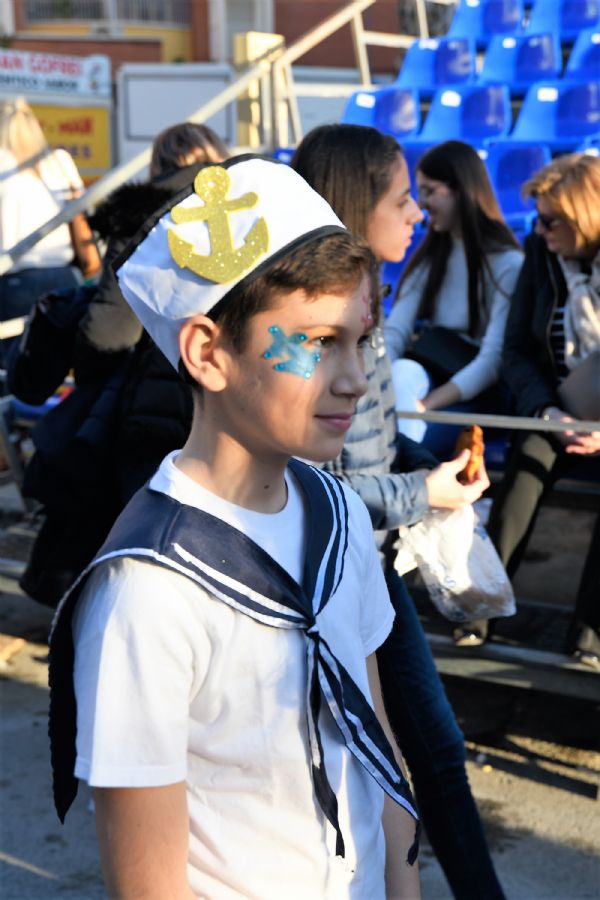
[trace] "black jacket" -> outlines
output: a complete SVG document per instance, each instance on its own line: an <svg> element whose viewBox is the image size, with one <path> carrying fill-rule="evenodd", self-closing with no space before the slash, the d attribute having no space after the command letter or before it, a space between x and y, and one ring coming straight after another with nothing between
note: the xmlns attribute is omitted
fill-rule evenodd
<svg viewBox="0 0 600 900"><path fill-rule="evenodd" d="M91 227L108 243L101 278L95 295L90 303L87 313L81 321L75 349L75 370L79 379L84 380L111 369L117 362L118 356L136 346L142 337L143 328L121 294L112 264L149 217L192 181L200 166L194 165L175 170L147 183L125 185L109 196L90 218Z"/></svg>
<svg viewBox="0 0 600 900"><path fill-rule="evenodd" d="M72 366L75 370L76 390L42 419L34 435L36 451L25 472L24 492L43 503L46 516L20 584L26 594L52 607L96 553L126 501L148 480L166 453L183 445L189 432L193 408L191 392L145 332L121 294L111 263L148 217L192 181L198 166L184 168L152 184L128 185L118 190L99 208L91 224L109 242L102 275L97 291L85 290L81 308L78 296L48 299L48 315L38 315L39 339L13 370L14 392L28 402L43 402Z"/></svg>
<svg viewBox="0 0 600 900"><path fill-rule="evenodd" d="M557 393L558 378L549 340L552 316L557 305L566 301L567 287L556 255L548 251L544 240L534 233L527 237L525 244L525 259L512 297L505 335L502 365L502 379L512 391L516 414L524 416L536 415L547 405L560 405Z"/></svg>
<svg viewBox="0 0 600 900"><path fill-rule="evenodd" d="M167 452L183 445L189 433L193 408L191 392L147 334L121 294L112 263L151 215L191 182L200 167L195 165L173 171L147 184L126 185L115 192L98 209L91 219L92 228L108 240L103 273L97 290L80 325L75 345L74 370L78 383L111 375L121 364L124 357L133 352L135 361L122 391L115 449L120 492L124 503L149 478Z"/></svg>

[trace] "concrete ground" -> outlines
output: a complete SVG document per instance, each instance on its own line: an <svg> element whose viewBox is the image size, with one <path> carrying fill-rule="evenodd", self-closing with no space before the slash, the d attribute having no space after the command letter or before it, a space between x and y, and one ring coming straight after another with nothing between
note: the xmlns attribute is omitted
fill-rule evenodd
<svg viewBox="0 0 600 900"><path fill-rule="evenodd" d="M480 808L493 855L508 900L597 900L600 896L600 838L598 706L531 692L457 681L446 684L468 739L469 775ZM83 787L63 827L52 808L47 739L46 639L52 613L22 595L12 577L0 577L0 658L0 750L0 897L4 900L93 900L104 897L88 790ZM420 856L423 900L452 900L443 875L426 842ZM9 515L0 531L3 547L12 549L15 559L28 543L27 531ZM0 491L0 511L10 509L9 498Z"/></svg>

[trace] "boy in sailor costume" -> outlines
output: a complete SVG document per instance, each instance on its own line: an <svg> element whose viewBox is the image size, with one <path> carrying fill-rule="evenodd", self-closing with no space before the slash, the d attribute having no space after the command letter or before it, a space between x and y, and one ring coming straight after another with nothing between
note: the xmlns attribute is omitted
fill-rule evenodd
<svg viewBox="0 0 600 900"><path fill-rule="evenodd" d="M347 233L326 202L287 166L248 155L202 169L191 186L147 223L116 265L122 293L165 355L196 386L194 421L185 447L169 456L120 516L100 553L61 602L52 631L50 654L50 730L56 806L63 820L82 779L93 787L102 867L110 897L290 900L419 898L416 856L418 825L410 791L379 720L385 723L374 653L390 633L393 617L366 508L349 487L298 459L327 460L338 456L358 398L367 391L361 352L374 322L364 309L377 290L376 264L365 244Z"/></svg>

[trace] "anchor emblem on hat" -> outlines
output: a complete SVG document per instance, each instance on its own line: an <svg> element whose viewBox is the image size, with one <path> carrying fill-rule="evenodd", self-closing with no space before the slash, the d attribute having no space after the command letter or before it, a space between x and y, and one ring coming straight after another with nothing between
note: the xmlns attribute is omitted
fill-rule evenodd
<svg viewBox="0 0 600 900"><path fill-rule="evenodd" d="M168 231L168 244L171 255L177 264L212 282L224 284L236 279L251 267L255 261L267 252L269 241L267 224L264 218L258 219L247 234L241 247L234 246L229 219L230 214L239 210L254 208L258 201L258 195L254 192L248 192L237 198L226 199L232 183L227 169L215 165L201 170L194 180L194 191L204 202L203 206L175 206L170 212L175 225L193 221L205 221L208 229L211 251L210 256L197 253L193 244L180 237L173 228Z"/></svg>

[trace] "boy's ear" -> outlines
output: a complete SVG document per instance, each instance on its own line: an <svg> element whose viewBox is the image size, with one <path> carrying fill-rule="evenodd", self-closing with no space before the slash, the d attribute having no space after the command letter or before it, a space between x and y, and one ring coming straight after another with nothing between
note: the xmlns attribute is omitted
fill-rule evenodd
<svg viewBox="0 0 600 900"><path fill-rule="evenodd" d="M227 363L228 355L223 345L219 325L205 315L198 315L187 320L181 328L179 336L179 347L181 359L188 372L197 383L210 392L220 392L227 386Z"/></svg>

